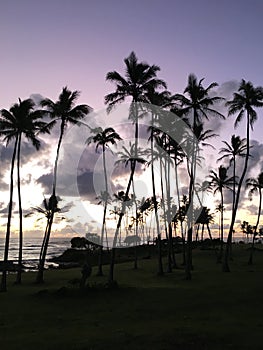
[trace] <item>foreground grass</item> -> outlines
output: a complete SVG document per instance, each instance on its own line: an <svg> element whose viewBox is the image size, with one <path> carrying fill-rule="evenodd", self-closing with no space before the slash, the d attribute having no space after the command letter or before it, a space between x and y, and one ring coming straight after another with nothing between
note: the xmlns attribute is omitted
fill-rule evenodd
<svg viewBox="0 0 263 350"><path fill-rule="evenodd" d="M255 265L247 266L248 253L245 247L235 247L231 273L222 273L220 265L216 264L213 252L194 250L194 264L193 281L184 281L184 271L179 269L162 277L156 275L157 264L154 259L139 261L139 270L132 270L132 262L116 265L116 277L120 288L112 290L101 288L106 281L107 267L104 267L105 277L100 277L92 276L89 282L90 287L82 293L73 280L80 278L80 269L46 271L46 283L40 286L34 284L34 273L23 274L23 285L17 286L11 284L15 277L9 276L9 292L0 295L0 339L1 349L9 350L14 349L88 349L92 350L111 349L229 349L262 349L263 313L262 299L263 285L262 279L263 271L263 252L255 252Z"/></svg>

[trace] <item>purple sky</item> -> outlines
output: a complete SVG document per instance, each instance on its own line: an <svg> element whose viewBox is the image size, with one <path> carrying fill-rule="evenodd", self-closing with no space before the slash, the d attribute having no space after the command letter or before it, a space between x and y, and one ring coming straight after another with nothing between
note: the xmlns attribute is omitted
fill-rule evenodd
<svg viewBox="0 0 263 350"><path fill-rule="evenodd" d="M55 99L63 86L67 85L72 89L82 90L81 100L97 109L104 107L103 96L113 88L105 81L106 72L115 69L121 71L124 59L133 49L139 58L151 64L158 64L161 68L160 76L167 81L169 89L173 92L181 92L185 86L188 73L194 72L200 78L205 77L207 82L216 81L220 84L231 79L239 80L243 78L251 81L256 85L261 84L263 75L262 54L263 49L262 42L263 23L262 18L263 4L261 0L244 1L240 0L201 0L197 1L181 0L162 1L150 0L131 1L121 0L102 1L72 0L11 0L1 1L0 10L1 73L0 108L7 108L20 97L25 99L34 92Z"/></svg>
<svg viewBox="0 0 263 350"><path fill-rule="evenodd" d="M104 108L104 96L115 88L105 81L106 73L113 70L123 72L123 60L133 49L140 60L159 65L161 69L159 76L167 82L169 90L173 93L181 93L185 88L189 73L195 73L199 79L205 78L204 87L214 81L219 83L218 93L230 99L234 88L242 78L252 81L255 86L263 84L263 47L262 43L263 23L262 18L263 4L261 0L244 1L240 0L168 0L164 1L150 0L113 0L109 1L67 0L11 0L0 2L0 38L1 48L0 71L0 108L9 108L19 98L24 99L35 93L56 100L63 86L67 85L72 90L81 90L81 96L77 103L87 103L96 110ZM241 125L237 132L233 130L233 117L224 124L211 120L209 127L222 134L216 146L222 148L221 139L229 140L234 132L244 137ZM256 149L261 150L263 121L258 120L252 138L258 141ZM263 111L259 111L259 119L263 117ZM43 162L48 162L43 152ZM257 160L263 164L259 153Z"/></svg>

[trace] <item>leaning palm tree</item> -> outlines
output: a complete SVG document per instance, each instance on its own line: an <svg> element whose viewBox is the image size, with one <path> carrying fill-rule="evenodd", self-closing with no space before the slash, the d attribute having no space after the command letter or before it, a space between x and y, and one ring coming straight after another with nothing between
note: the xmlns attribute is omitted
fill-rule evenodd
<svg viewBox="0 0 263 350"><path fill-rule="evenodd" d="M45 243L46 246L45 251L47 251L47 247L49 242L54 216L56 208L56 194L57 172L58 163L60 150L64 134L68 124L78 125L81 121L91 110L90 106L83 104L79 105L75 105L76 101L80 94L80 91L71 91L66 87L64 87L56 103L49 99L45 99L40 102L41 106L45 108L47 113L52 120L49 125L54 126L59 120L60 124L60 131L59 138L57 146L56 155L54 166L53 176L52 193L51 197L54 199L53 204L53 209L50 216L49 225L47 232L47 237ZM44 267L40 266L36 279L37 283L42 283L45 281L43 279Z"/></svg>
<svg viewBox="0 0 263 350"><path fill-rule="evenodd" d="M41 215L40 220L44 217L46 218L46 225L44 234L44 238L42 243L39 258L39 262L38 266L39 270L45 269L44 268L48 245L46 243L49 225L50 225L50 220L52 211L53 209L54 213L61 212L61 210L58 206L58 197L55 198L51 196L48 201L45 197L44 199L41 206L31 207L32 211L25 216L28 217L32 215L33 213L37 213Z"/></svg>
<svg viewBox="0 0 263 350"><path fill-rule="evenodd" d="M231 115L238 113L235 123L236 128L246 113L246 152L243 169L237 188L235 203L232 213L227 242L227 247L225 253L222 269L226 272L230 272L229 263L229 255L232 238L236 216L238 208L239 200L243 182L247 171L248 166L250 143L250 128L254 129L253 128L254 123L257 119L257 114L254 108L263 107L263 87L254 87L252 83L249 80L248 82L242 79L238 91L234 93L232 100L227 102L226 105L229 107L228 114Z"/></svg>
<svg viewBox="0 0 263 350"><path fill-rule="evenodd" d="M215 195L218 191L220 194L220 205L222 209L224 206L224 199L223 190L226 189L232 191L232 187L233 183L236 180L232 177L228 177L227 172L227 168L221 165L218 169L218 175L215 171L211 170L209 178L210 182L211 190L212 188ZM224 222L223 209L221 212L221 219L220 228L221 232L220 237L221 246L220 253L218 259L219 262L222 259L223 251L224 227Z"/></svg>
<svg viewBox="0 0 263 350"><path fill-rule="evenodd" d="M98 271L97 276L103 276L102 268L102 264L103 244L104 234L106 227L106 216L109 197L108 184L107 174L106 159L106 150L109 144L116 145L116 142L122 140L122 139L119 135L114 129L110 127L103 130L100 126L99 128L91 129L91 133L95 134L94 136L90 136L87 140L87 144L96 143L96 149L95 147L96 153L100 147L102 148L103 162L104 179L105 183L104 200L104 207L102 227L101 234L101 241L98 266Z"/></svg>
<svg viewBox="0 0 263 350"><path fill-rule="evenodd" d="M19 103L15 103L9 110L4 109L1 111L0 128L0 135L3 136L8 145L11 140L15 140L11 164L10 185L10 197L8 211L8 216L6 238L4 260L7 264L9 247L11 225L13 190L13 176L15 157L17 160L17 182L18 194L19 216L19 246L18 269L16 283L20 284L21 282L23 248L23 226L22 217L23 219L20 179L20 161L22 137L25 136L28 141L32 143L38 151L40 147L40 142L36 136L36 131L49 132L49 129L44 122L40 120L43 116L43 111L39 110L35 110L35 103L30 99L23 100L19 99ZM4 271L2 277L1 290L6 291L6 271Z"/></svg>
<svg viewBox="0 0 263 350"><path fill-rule="evenodd" d="M188 78L188 84L184 91L187 96L180 94L175 95L176 98L181 105L180 114L188 116L191 120L192 130L194 131L204 118L209 120L209 115L213 115L224 119L224 116L213 108L214 104L222 100L222 98L218 96L212 97L209 95L212 89L219 85L216 83L212 83L205 89L203 85L203 78L199 82L194 74L190 74ZM191 210L190 210L187 239L187 256L185 268L186 275L186 279L191 279L192 259L192 243L193 211L193 200L195 184L196 163L198 148L198 143L196 139L193 139L192 144L191 160L190 161L191 164L189 190L189 201Z"/></svg>
<svg viewBox="0 0 263 350"><path fill-rule="evenodd" d="M253 194L258 192L259 194L259 201L257 219L255 226L253 228L253 238L250 256L249 259L248 264L253 264L253 257L255 238L256 236L261 214L262 203L262 199L263 179L263 172L261 172L258 176L257 178L250 178L246 180L246 188L249 188L249 195L252 201L252 198Z"/></svg>

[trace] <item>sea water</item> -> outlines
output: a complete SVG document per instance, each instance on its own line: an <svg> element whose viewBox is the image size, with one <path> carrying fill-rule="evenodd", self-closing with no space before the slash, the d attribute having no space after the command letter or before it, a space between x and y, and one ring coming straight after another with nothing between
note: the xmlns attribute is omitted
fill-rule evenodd
<svg viewBox="0 0 263 350"><path fill-rule="evenodd" d="M42 238L36 237L24 237L23 244L23 261L25 265L33 267L37 266L38 261L42 243ZM47 261L53 258L53 257L61 255L65 250L71 247L71 243L70 242L71 238L63 238L65 237L57 238L52 238L51 236L48 248L47 255L46 259ZM19 242L18 238L12 238L10 239L8 260L17 261L19 252ZM5 245L5 238L0 238L0 261L3 261Z"/></svg>

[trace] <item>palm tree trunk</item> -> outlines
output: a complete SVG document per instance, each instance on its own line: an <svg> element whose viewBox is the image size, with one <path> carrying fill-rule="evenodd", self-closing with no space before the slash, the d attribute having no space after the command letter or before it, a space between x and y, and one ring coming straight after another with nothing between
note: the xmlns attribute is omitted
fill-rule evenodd
<svg viewBox="0 0 263 350"><path fill-rule="evenodd" d="M167 219L166 211L164 191L163 174L163 170L161 158L160 159L160 163L159 161L160 167L160 182L161 188L162 202L161 200L162 206L164 220L165 236L168 239Z"/></svg>
<svg viewBox="0 0 263 350"><path fill-rule="evenodd" d="M23 222L22 205L21 196L20 175L20 157L21 143L21 139L22 135L20 134L19 136L17 152L17 183L18 195L19 215L19 251L18 264L18 268L16 280L15 284L21 284L22 280L22 268L23 248Z"/></svg>
<svg viewBox="0 0 263 350"><path fill-rule="evenodd" d="M56 196L56 192L57 176L57 171L58 163L60 148L61 146L64 133L64 130L66 125L64 120L62 120L60 128L60 134L59 141L57 147L55 162L54 168L53 181L53 189L52 193L55 197ZM51 224L52 226L52 223Z"/></svg>
<svg viewBox="0 0 263 350"><path fill-rule="evenodd" d="M250 141L250 116L248 110L247 113L247 124L246 126L247 142L245 162L242 174L239 182L238 185L235 201L234 209L232 214L230 226L228 235L227 244L223 261L222 268L223 272L230 272L229 263L230 247L232 243L232 238L235 221L238 208L239 199L243 182L247 171L249 155Z"/></svg>
<svg viewBox="0 0 263 350"><path fill-rule="evenodd" d="M167 272L170 273L172 272L172 227L171 220L172 222L171 213L171 208L170 189L170 163L168 160L167 165L167 170L166 183L167 201L168 213L167 217L168 221L168 261ZM168 149L170 152L170 146L168 143Z"/></svg>
<svg viewBox="0 0 263 350"><path fill-rule="evenodd" d="M4 263L0 287L0 292L6 292L7 290L7 273L8 265L7 267L8 261L9 247L11 231L11 220L12 216L13 198L13 176L15 160L17 149L18 141L18 137L16 137L15 142L12 158L11 164L10 179L10 193L8 211L8 215L7 226L5 242L4 259Z"/></svg>
<svg viewBox="0 0 263 350"><path fill-rule="evenodd" d="M162 258L161 239L161 235L159 221L159 217L158 212L156 195L155 180L154 170L153 161L153 129L151 129L150 142L151 140L151 169L152 185L154 208L156 224L157 233L158 247L158 275L163 275L163 267ZM154 117L152 113L152 125L154 121Z"/></svg>
<svg viewBox="0 0 263 350"><path fill-rule="evenodd" d="M136 238L134 248L134 269L137 270L138 268L138 252L137 245L138 229L138 221L136 218L135 229L135 234Z"/></svg>
<svg viewBox="0 0 263 350"><path fill-rule="evenodd" d="M44 250L48 248L45 247L49 244L47 244L47 239L49 224L49 218L47 218L47 222L43 239L41 247L40 255L39 256L38 271L36 277L36 283L38 283L39 284L44 282L43 276L44 272L45 259L44 258Z"/></svg>
<svg viewBox="0 0 263 350"><path fill-rule="evenodd" d="M123 216L124 216L126 204L127 198L128 200L129 193L133 179L135 171L136 165L136 160L133 160L131 164L131 171L128 183L125 194L124 200L122 204L122 209L119 215L119 217L116 228L113 241L113 246L111 252L111 258L110 265L109 276L108 280L110 286L114 283L114 271L115 259L115 255L117 239L120 229Z"/></svg>
<svg viewBox="0 0 263 350"><path fill-rule="evenodd" d="M39 265L39 269L37 274L36 281L38 283L43 283L44 281L44 266L46 258L47 251L53 223L55 210L54 206L52 205L50 216L48 223L47 235L46 236L45 242L43 242L43 252L41 261ZM58 161L59 157L59 153L64 133L65 123L64 119L63 121L62 119L60 130L60 135L56 153L55 163L54 167L53 182L52 195L54 201L56 198L56 193L57 173Z"/></svg>
<svg viewBox="0 0 263 350"><path fill-rule="evenodd" d="M221 187L220 191L221 199L221 214L220 231L220 252L218 258L218 263L222 262L223 252L223 248L224 240L223 242L224 222L224 218L223 211L224 213L223 206L224 202L223 195L223 190Z"/></svg>
<svg viewBox="0 0 263 350"><path fill-rule="evenodd" d="M135 203L135 238L136 236L134 247L134 269L137 270L138 268L138 255L137 246L138 228L138 217L137 212L138 214L138 208L136 200L136 196L135 192L134 181L132 181L133 193L134 193Z"/></svg>
<svg viewBox="0 0 263 350"><path fill-rule="evenodd" d="M235 194L236 188L236 157L234 154L233 159L233 180L234 178L233 183L233 197L232 210L232 214L234 210L235 201L236 197L236 192ZM229 252L229 257L232 261L233 260L232 247L232 243L233 237L231 237L231 242Z"/></svg>
<svg viewBox="0 0 263 350"><path fill-rule="evenodd" d="M194 194L195 174L196 165L197 147L197 143L195 139L193 139L192 150L192 160L190 173L189 196L189 207L188 212L190 209L190 214L189 214L187 219L188 223L187 240L186 251L186 261L185 268L186 280L191 280L192 277L191 272L193 268L192 259L192 246L193 224L193 198ZM195 130L198 117L197 111L195 109L194 111L194 115L193 130Z"/></svg>
<svg viewBox="0 0 263 350"><path fill-rule="evenodd" d="M98 269L97 276L103 276L102 266L103 250L103 242L105 229L106 223L106 218L108 199L108 184L107 180L106 163L105 150L105 146L104 144L102 145L103 151L103 162L104 176L105 186L106 198L104 208L103 216L103 220L101 234L101 245L99 250L98 263Z"/></svg>

